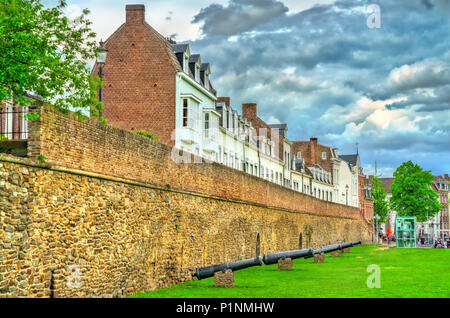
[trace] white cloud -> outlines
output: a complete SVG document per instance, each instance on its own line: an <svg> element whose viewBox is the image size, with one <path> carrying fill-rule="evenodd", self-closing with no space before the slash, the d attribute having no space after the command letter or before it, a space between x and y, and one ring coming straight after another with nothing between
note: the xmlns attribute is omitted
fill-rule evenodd
<svg viewBox="0 0 450 318"><path fill-rule="evenodd" d="M388 81L391 86L396 87L409 89L410 88L424 88L446 84L450 83L450 64L440 61L425 60L409 65L404 65L394 69L389 73Z"/></svg>
<svg viewBox="0 0 450 318"><path fill-rule="evenodd" d="M297 13L311 8L316 5L321 5L334 3L336 1L334 0L300 0L302 1L296 0L283 0L282 3L283 1L288 8L289 8L289 12L288 13L289 15Z"/></svg>

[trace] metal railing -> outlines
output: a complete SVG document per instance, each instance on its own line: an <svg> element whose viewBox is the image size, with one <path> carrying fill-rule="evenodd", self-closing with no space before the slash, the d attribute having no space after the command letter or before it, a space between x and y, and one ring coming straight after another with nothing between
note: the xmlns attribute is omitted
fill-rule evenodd
<svg viewBox="0 0 450 318"><path fill-rule="evenodd" d="M28 139L28 121L26 118L28 111L28 107L14 106L4 105L0 110L0 140L24 140Z"/></svg>

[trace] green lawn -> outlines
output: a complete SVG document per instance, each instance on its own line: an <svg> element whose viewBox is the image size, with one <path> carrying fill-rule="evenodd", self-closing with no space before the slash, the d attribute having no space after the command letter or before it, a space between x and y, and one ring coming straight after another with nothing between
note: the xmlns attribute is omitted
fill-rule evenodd
<svg viewBox="0 0 450 318"><path fill-rule="evenodd" d="M345 298L410 298L414 297L423 298L431 297L435 298L450 297L450 249L398 249L394 247L384 251L380 246L368 246L353 247L350 254L343 254L339 257L334 258L327 254L325 263L315 264L312 258L307 260L302 259L294 260L293 271L277 271L277 265L255 267L235 272L235 287L229 288L214 287L214 278L199 281L195 279L189 282L156 291L136 295L132 297L157 298L306 298L310 297ZM381 267L381 288L368 288L366 282L371 273L367 273L367 266L375 264Z"/></svg>

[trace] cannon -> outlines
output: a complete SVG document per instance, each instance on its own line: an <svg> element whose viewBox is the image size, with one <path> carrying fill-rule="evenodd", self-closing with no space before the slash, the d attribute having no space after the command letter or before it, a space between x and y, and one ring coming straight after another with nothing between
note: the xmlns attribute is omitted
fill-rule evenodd
<svg viewBox="0 0 450 318"><path fill-rule="evenodd" d="M265 265L269 265L277 263L280 259L285 259L290 258L291 260L309 256L310 255L314 256L313 255L314 250L311 248L307 249L297 250L268 254L264 255L263 260L263 261Z"/></svg>
<svg viewBox="0 0 450 318"><path fill-rule="evenodd" d="M356 242L351 242L340 244L329 245L321 248L317 250L314 250L313 254L314 255L305 257L305 259L313 257L315 254L328 253L335 252L333 251L340 250L344 250L342 249L353 247L353 246L361 244L361 241L354 241Z"/></svg>
<svg viewBox="0 0 450 318"><path fill-rule="evenodd" d="M312 255L308 255L305 257L304 258L306 259L314 257L315 256L313 255L325 253L324 254L332 252L341 249L341 245L339 244L333 244L335 245L331 245L320 248L321 249L313 250L313 251Z"/></svg>
<svg viewBox="0 0 450 318"><path fill-rule="evenodd" d="M199 280L211 277L213 277L216 272L225 272L228 270L232 270L233 272L239 270L255 266L260 266L263 264L261 256L255 258L233 262L226 263L218 265L208 266L210 267L198 268L196 270L192 275L193 277L197 277Z"/></svg>

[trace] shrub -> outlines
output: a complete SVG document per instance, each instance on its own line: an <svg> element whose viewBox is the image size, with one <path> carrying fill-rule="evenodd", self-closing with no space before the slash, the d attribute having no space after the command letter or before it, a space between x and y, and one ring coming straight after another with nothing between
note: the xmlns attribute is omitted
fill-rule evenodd
<svg viewBox="0 0 450 318"><path fill-rule="evenodd" d="M143 130L137 130L132 132L138 135L144 136L153 140L157 142L159 142L159 138L154 135L153 133Z"/></svg>

